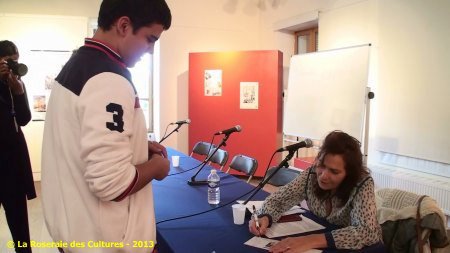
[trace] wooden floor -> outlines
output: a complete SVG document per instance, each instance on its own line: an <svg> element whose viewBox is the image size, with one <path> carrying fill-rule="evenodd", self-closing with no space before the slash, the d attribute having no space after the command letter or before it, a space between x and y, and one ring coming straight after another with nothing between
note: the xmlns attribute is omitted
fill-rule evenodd
<svg viewBox="0 0 450 253"><path fill-rule="evenodd" d="M29 221L31 240L42 242L51 242L51 238L48 233L44 221L40 195L41 195L41 187L40 182L35 182L35 185L38 197L35 199L28 201L28 209ZM11 249L7 249L6 243L11 240L11 236L7 224L6 219L3 207L0 210L0 253L12 253L15 251ZM33 253L56 253L59 251L52 249L46 249L34 248ZM277 188L273 186L268 185L263 188L267 191L271 192L275 191ZM261 181L258 179L252 179L250 183L256 186Z"/></svg>

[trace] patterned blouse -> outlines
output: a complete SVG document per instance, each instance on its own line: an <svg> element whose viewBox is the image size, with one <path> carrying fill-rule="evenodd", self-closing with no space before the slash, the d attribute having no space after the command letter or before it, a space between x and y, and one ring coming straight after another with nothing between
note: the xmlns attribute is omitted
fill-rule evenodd
<svg viewBox="0 0 450 253"><path fill-rule="evenodd" d="M315 168L311 167L310 169L302 173L290 183L282 187L276 192L270 195L265 201L262 207L257 213L270 215L274 223L281 217L282 213L288 210L295 205L299 205L301 201L306 200L310 211L317 216L326 220L330 223L342 227L342 228L325 233L326 240L329 248L346 249L359 249L376 243L382 240L381 228L376 217L376 208L373 179L370 175L359 181L351 193L348 201L343 206L337 197L331 197L331 204L332 208L331 213L327 216L326 200L321 200L317 198L313 192L313 185L317 180Z"/></svg>

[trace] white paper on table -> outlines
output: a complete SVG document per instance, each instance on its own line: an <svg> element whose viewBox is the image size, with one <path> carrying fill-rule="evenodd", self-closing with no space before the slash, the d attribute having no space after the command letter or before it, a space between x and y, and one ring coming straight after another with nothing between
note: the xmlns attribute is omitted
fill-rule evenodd
<svg viewBox="0 0 450 253"><path fill-rule="evenodd" d="M325 227L304 216L302 216L302 220L300 221L289 222L279 223L273 223L271 227L269 228L268 229L265 235L269 238L271 238L285 236L313 231L314 231L326 228Z"/></svg>
<svg viewBox="0 0 450 253"><path fill-rule="evenodd" d="M253 204L257 210L261 208L264 201L249 201L248 203L247 201L246 207L252 214L253 212ZM306 211L299 206L295 205L290 209L282 214L283 215L288 215L298 213L305 213ZM241 204L245 201L240 200L236 201Z"/></svg>
<svg viewBox="0 0 450 253"><path fill-rule="evenodd" d="M275 243L279 241L277 240L271 239L254 236L254 237L244 243L246 245L263 249L267 250ZM305 253L321 253L322 251L323 250L312 249L304 252Z"/></svg>
<svg viewBox="0 0 450 253"><path fill-rule="evenodd" d="M254 247L268 250L272 245L278 242L278 240L271 239L255 236L243 244Z"/></svg>
<svg viewBox="0 0 450 253"><path fill-rule="evenodd" d="M305 253L320 253L323 251L321 250L315 249L311 249L304 252Z"/></svg>

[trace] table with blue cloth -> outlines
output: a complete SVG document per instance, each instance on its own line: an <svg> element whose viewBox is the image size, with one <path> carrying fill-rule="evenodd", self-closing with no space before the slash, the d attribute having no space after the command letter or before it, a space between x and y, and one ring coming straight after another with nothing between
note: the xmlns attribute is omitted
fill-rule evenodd
<svg viewBox="0 0 450 253"><path fill-rule="evenodd" d="M180 164L178 168L171 167L168 177L161 181L153 181L155 214L157 225L157 249L159 253L211 253L268 252L265 250L245 245L243 244L253 237L248 228L249 215L246 216L246 222L242 225L234 225L231 205L235 203L235 199L246 200L251 190L255 187L231 175L218 171L221 180L220 185L221 200L219 205L209 205L207 199L207 185L190 186L186 183L199 169L184 172L200 164L200 161L188 156L173 149L168 148L169 160L172 155L180 155ZM316 217L311 212L303 214L327 228L319 232L335 230L336 227ZM195 180L206 180L212 167L206 165L197 176ZM385 252L381 244L366 248L363 252ZM251 200L264 200L269 194L261 189ZM335 250L327 250L323 252L338 252ZM218 208L207 213L205 212L214 208ZM186 217L181 219L174 219L179 217Z"/></svg>

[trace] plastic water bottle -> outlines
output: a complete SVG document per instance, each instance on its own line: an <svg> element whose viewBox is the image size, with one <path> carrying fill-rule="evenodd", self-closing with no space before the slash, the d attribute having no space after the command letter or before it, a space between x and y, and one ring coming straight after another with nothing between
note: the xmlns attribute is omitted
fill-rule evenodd
<svg viewBox="0 0 450 253"><path fill-rule="evenodd" d="M220 178L215 169L212 169L207 179L208 183L208 203L214 205L219 204L220 200L220 187L219 189L220 182Z"/></svg>

